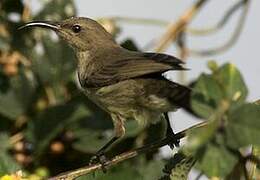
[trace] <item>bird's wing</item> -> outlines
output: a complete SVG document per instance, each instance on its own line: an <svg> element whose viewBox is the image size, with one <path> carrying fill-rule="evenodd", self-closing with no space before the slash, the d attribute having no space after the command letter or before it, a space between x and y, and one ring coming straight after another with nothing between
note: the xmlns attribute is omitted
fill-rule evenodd
<svg viewBox="0 0 260 180"><path fill-rule="evenodd" d="M157 53L136 53L131 56L127 56L127 58L119 58L121 59L111 61L105 64L97 71L92 73L85 81L86 85L90 87L100 87L109 85L125 80L144 76L157 73L162 73L169 70L184 70L186 69L182 66L183 62L175 57L169 55Z"/></svg>

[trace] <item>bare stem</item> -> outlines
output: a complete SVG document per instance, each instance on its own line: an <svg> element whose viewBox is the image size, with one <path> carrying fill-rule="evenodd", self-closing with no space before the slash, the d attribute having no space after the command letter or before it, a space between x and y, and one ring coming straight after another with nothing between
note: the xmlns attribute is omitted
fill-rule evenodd
<svg viewBox="0 0 260 180"><path fill-rule="evenodd" d="M183 14L176 23L172 23L168 28L161 38L159 40L155 49L158 52L164 51L169 45L172 41L175 41L180 32L184 31L183 30L192 19L197 13L200 9L208 0L198 0L194 5Z"/></svg>

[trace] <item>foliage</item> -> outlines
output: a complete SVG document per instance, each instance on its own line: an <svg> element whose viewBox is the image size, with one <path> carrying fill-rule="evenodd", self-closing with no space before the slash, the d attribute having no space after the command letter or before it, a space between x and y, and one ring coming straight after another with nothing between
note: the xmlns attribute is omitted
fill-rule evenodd
<svg viewBox="0 0 260 180"><path fill-rule="evenodd" d="M206 126L190 131L187 144L183 147L183 151L189 154L192 154L197 161L195 166L209 177L226 177L237 168L236 164L241 163L245 168L247 160L244 156L242 149L250 146L251 145L259 145L260 127L259 119L260 115L260 107L256 104L246 102L247 88L239 71L233 64L226 64L216 69L210 74L202 74L198 79L195 84L192 100L193 109L203 118L208 120L208 124ZM243 171L238 171L239 173L243 173Z"/></svg>
<svg viewBox="0 0 260 180"><path fill-rule="evenodd" d="M7 178L12 177L5 174L13 174L20 169L24 171L28 179L38 178L43 179L49 176L86 165L90 158L105 142L109 140L112 133L112 124L109 116L86 98L78 88L75 78L76 61L73 51L65 44L48 31L39 29L24 31L17 31L18 27L30 20L59 20L76 14L76 10L72 0L61 1L57 0L42 2L42 10L32 15L24 0L1 0L0 5L0 143L0 177ZM216 63L212 62L208 64L213 73L203 74L195 81L194 92L192 96L192 106L197 115L208 122L206 126L191 130L187 142L174 157L165 161L158 158L158 151L153 151L134 159L116 166L109 170L108 174L97 173L95 179L175 179L186 179L190 170L193 166L209 177L229 177L231 180L235 171L237 177L242 177L244 172L238 169L244 168L249 161L243 150L251 145L259 146L260 128L260 106L246 101L247 93L247 88L239 71L234 65L228 64L218 67ZM140 129L133 120L126 123L127 135L109 151L109 157L116 154L164 137L165 123L161 122L146 129ZM132 39L128 39L121 43L126 49L139 50ZM78 179L94 179L92 174ZM116 30L112 34L119 33L118 28L111 28ZM162 173L164 163L166 165Z"/></svg>

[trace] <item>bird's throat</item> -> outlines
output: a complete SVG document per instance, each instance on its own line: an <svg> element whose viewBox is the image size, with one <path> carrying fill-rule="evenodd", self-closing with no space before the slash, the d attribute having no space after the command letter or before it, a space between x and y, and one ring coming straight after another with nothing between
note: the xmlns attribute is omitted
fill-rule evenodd
<svg viewBox="0 0 260 180"><path fill-rule="evenodd" d="M93 55L91 55L90 51L78 51L80 52L76 52L77 60L77 66L78 76L80 81L84 81L86 79L91 75L94 70L94 67L92 61L93 63L92 59L93 61Z"/></svg>

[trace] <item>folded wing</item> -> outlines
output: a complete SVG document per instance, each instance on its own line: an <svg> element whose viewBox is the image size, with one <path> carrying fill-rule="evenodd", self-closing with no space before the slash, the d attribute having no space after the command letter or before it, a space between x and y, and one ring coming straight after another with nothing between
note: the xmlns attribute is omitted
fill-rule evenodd
<svg viewBox="0 0 260 180"><path fill-rule="evenodd" d="M105 63L98 71L94 72L85 80L86 85L90 87L100 87L109 85L125 80L142 77L144 76L156 74L160 74L169 70L187 70L182 66L183 62L175 57L169 55L157 53L134 53L127 56L121 56L126 58L121 58L110 61Z"/></svg>

